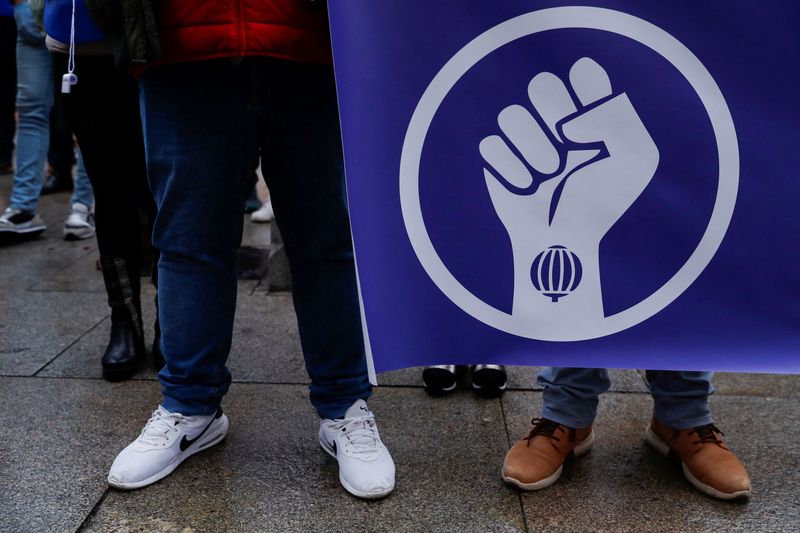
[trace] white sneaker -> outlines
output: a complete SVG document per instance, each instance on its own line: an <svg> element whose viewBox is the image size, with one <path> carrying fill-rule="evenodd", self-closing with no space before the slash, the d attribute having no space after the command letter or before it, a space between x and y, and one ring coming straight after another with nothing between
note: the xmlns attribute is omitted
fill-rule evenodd
<svg viewBox="0 0 800 533"><path fill-rule="evenodd" d="M46 227L45 223L38 214L26 212L14 208L8 207L0 217L0 234L4 233L15 234L25 234L45 231Z"/></svg>
<svg viewBox="0 0 800 533"><path fill-rule="evenodd" d="M373 414L368 408L365 400L357 400L347 411L343 419L325 419L320 422L319 440L323 450L338 460L340 482L349 493L361 498L372 499L381 498L393 491L395 483L395 465L388 450L381 441Z"/></svg>
<svg viewBox="0 0 800 533"><path fill-rule="evenodd" d="M260 223L263 222L270 222L274 218L274 214L271 202L271 198L268 198L267 201L262 204L261 208L255 211L251 215L251 221Z"/></svg>
<svg viewBox="0 0 800 533"><path fill-rule="evenodd" d="M223 414L221 408L215 415L205 416L185 416L178 413L172 413L159 406L147 423L138 438L123 450L116 458L109 471L108 484L116 488L130 490L147 486L167 476L187 458L222 441L228 432L229 424L227 416Z"/></svg>
<svg viewBox="0 0 800 533"><path fill-rule="evenodd" d="M72 210L64 226L63 232L65 240L81 240L91 238L95 233L95 224L94 217L87 206L79 203L72 204Z"/></svg>

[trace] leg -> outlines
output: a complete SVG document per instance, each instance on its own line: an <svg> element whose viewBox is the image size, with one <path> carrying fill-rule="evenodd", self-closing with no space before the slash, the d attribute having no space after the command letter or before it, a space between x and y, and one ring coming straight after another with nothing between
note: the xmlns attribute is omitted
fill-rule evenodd
<svg viewBox="0 0 800 533"><path fill-rule="evenodd" d="M253 186L252 162L255 157L255 130L250 115L250 82L248 66L219 61L151 68L142 78L142 113L149 179L158 209L153 232L154 245L161 253L158 269L159 295L159 313L162 334L161 347L166 363L159 376L163 389L165 409L188 415L209 415L216 412L230 384L230 374L225 365L230 350L237 291L235 260L242 233L244 200Z"/></svg>
<svg viewBox="0 0 800 533"><path fill-rule="evenodd" d="M548 487L558 480L563 470L563 464L569 457L581 455L589 450L594 440L592 425L595 418L599 395L607 390L610 384L607 371L603 369L561 368L548 367L541 371L538 380L544 386L542 417L533 421L533 426L529 433L515 444L507 454L503 465L502 476L505 482L524 490L538 490Z"/></svg>
<svg viewBox="0 0 800 533"><path fill-rule="evenodd" d="M595 419L599 395L608 390L610 383L607 371L603 369L561 368L547 367L541 371L538 378L539 382L544 388L542 417L549 419L572 428L582 428L591 425Z"/></svg>
<svg viewBox="0 0 800 533"><path fill-rule="evenodd" d="M94 203L94 195L91 183L90 182L80 150L78 150L77 159L77 169L71 203L73 204L78 203L90 208L91 208ZM141 179L145 179L143 175Z"/></svg>
<svg viewBox="0 0 800 533"><path fill-rule="evenodd" d="M711 381L713 372L665 371L658 371L648 370L646 375L654 401L654 415L657 420L674 429L686 429L713 423L707 397L715 391Z"/></svg>
<svg viewBox="0 0 800 533"><path fill-rule="evenodd" d="M708 396L714 392L711 380L713 374L709 372L669 371L647 371L647 377L655 403L654 416L645 433L645 441L662 454L680 457L684 474L691 484L709 496L726 500L744 498L750 495L751 484L745 467L723 441L721 431L714 425L708 405Z"/></svg>
<svg viewBox="0 0 800 533"><path fill-rule="evenodd" d="M112 57L82 57L77 73L81 81L69 94L56 93L56 107L62 114L60 126L68 131L75 131L80 146L82 158L96 197L97 238L109 305L112 311L110 341L102 358L103 376L114 381L127 379L137 371L145 357L140 297L139 218L137 194L142 182L146 181L140 127L137 118L137 91L135 83L128 75L114 66ZM66 55L60 54L54 59L53 80L57 84L66 68Z"/></svg>
<svg viewBox="0 0 800 533"><path fill-rule="evenodd" d="M11 165L16 125L14 115L17 84L16 65L16 25L12 17L0 17L0 173L7 171Z"/></svg>
<svg viewBox="0 0 800 533"><path fill-rule="evenodd" d="M51 58L43 42L39 45L32 44L26 40L19 39L17 46L17 73L18 79L17 108L19 120L17 139L16 163L16 171L11 200L11 207L27 212L35 212L44 177L44 169L49 141L49 116L53 103L53 86L50 81Z"/></svg>
<svg viewBox="0 0 800 533"><path fill-rule="evenodd" d="M311 379L311 401L322 419L340 418L356 400L369 398L371 390L367 374L344 180L344 174L337 106L332 67L300 64L270 60L258 61L260 76L258 83L269 89L258 94L268 94L269 98L259 102L262 130L261 148L263 172L270 190L277 223L283 236L292 274L293 297L307 370Z"/></svg>

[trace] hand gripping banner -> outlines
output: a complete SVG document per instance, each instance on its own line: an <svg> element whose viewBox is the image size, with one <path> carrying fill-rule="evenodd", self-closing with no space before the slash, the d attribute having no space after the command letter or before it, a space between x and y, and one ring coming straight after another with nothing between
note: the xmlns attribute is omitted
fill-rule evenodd
<svg viewBox="0 0 800 533"><path fill-rule="evenodd" d="M503 2L330 0L330 14L352 224L368 352L375 372L431 364L497 363L531 365L800 373L800 74L800 3L793 0L740 1L666 1L612 0L585 2L507 0Z"/></svg>

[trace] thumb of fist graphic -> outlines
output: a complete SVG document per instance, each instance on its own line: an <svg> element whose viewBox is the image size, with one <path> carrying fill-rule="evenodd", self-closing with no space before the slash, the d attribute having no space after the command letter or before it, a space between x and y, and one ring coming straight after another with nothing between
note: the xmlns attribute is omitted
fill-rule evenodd
<svg viewBox="0 0 800 533"><path fill-rule="evenodd" d="M558 331L580 322L595 322L604 318L600 281L599 246L604 236L641 194L653 177L659 162L658 149L626 94L614 92L607 72L592 59L582 58L572 66L568 78L577 102L561 79L548 71L536 75L527 87L532 110L526 105L510 105L498 115L499 135L490 135L480 142L479 150L485 162L484 177L492 203L510 238L514 264L514 297L512 315L516 320L548 322Z"/></svg>

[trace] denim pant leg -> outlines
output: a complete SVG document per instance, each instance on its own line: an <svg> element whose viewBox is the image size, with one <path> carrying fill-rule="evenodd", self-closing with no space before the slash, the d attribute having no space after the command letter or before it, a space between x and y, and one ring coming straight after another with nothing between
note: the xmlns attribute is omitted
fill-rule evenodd
<svg viewBox="0 0 800 533"><path fill-rule="evenodd" d="M687 429L712 423L712 418L708 403L708 396L714 392L714 388L711 382L713 372L679 371L660 371L648 370L646 374L654 401L654 417L664 424L674 429Z"/></svg>
<svg viewBox="0 0 800 533"><path fill-rule="evenodd" d="M16 149L16 170L11 199L11 207L25 211L35 212L44 179L44 170L49 142L49 117L53 102L53 84L51 78L51 57L44 44L34 44L25 39L19 38L17 45L17 74L18 82L17 99L18 125Z"/></svg>
<svg viewBox="0 0 800 533"><path fill-rule="evenodd" d="M85 168L82 156L78 148L77 155L77 169L74 184L74 188L71 201L72 205L78 203L91 208L94 202L94 196L92 186Z"/></svg>
<svg viewBox="0 0 800 533"><path fill-rule="evenodd" d="M610 383L608 372L604 369L566 368L545 367L539 374L538 381L544 387L542 417L555 421L568 427L577 428L586 427L593 423L596 416L599 395L608 390Z"/></svg>
<svg viewBox="0 0 800 533"><path fill-rule="evenodd" d="M189 415L213 414L230 386L231 376L225 364L230 351L237 294L236 253L242 238L244 201L254 184L252 163L256 155L255 130L251 117L249 72L246 62L238 66L226 61L212 61L163 66L150 69L140 78L142 123L144 134L148 176L158 209L153 232L153 245L160 250L158 303L165 366L159 374L166 409Z"/></svg>
<svg viewBox="0 0 800 533"><path fill-rule="evenodd" d="M253 61L257 68L257 93L265 98L260 103L262 169L269 188L277 223L283 237L292 275L293 298L307 370L311 379L310 399L321 418L341 418L352 403L359 399L367 399L371 394L364 349L344 179L343 159L332 66L300 64L265 59Z"/></svg>

